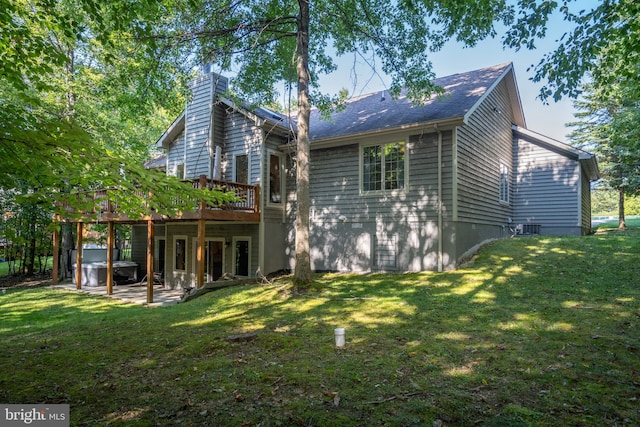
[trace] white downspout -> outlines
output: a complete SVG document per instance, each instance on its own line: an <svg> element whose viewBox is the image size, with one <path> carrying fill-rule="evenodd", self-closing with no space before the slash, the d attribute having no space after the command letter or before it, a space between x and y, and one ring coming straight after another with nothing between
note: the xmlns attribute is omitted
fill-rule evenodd
<svg viewBox="0 0 640 427"><path fill-rule="evenodd" d="M187 102L185 108L185 123L183 151L183 172L182 176L177 178L182 180L186 179L187 173L187 152L188 132L188 128L189 106L189 102Z"/></svg>
<svg viewBox="0 0 640 427"><path fill-rule="evenodd" d="M210 80L210 119L208 137L208 150L209 154L208 171L208 176L218 180L215 176L215 165L212 166L213 163L217 161L218 156L216 154L214 150L214 138L215 115L214 111L215 99L215 95L213 78L213 74L210 74L209 78Z"/></svg>
<svg viewBox="0 0 640 427"><path fill-rule="evenodd" d="M437 207L438 215L438 250L437 271L442 273L443 269L443 215L442 211L443 207L442 198L442 133L435 124L435 129L438 134L438 179L437 189L438 195L438 203Z"/></svg>
<svg viewBox="0 0 640 427"><path fill-rule="evenodd" d="M265 194L267 189L266 189L264 177L265 169L264 164L266 160L266 138L264 129L260 128L260 179L259 177L260 183L260 212L259 235L259 252L258 267L262 274L266 274L263 270L265 266L265 234L264 213L265 202L266 198Z"/></svg>

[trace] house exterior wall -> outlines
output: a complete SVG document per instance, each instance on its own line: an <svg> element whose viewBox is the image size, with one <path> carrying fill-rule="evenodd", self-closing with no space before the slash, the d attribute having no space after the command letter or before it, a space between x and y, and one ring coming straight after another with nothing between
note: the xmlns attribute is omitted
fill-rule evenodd
<svg viewBox="0 0 640 427"><path fill-rule="evenodd" d="M588 207L582 203L588 203L588 197L584 193L589 187L588 180L583 176L578 159L570 158L563 154L521 137L516 137L514 143L514 152L516 169L516 177L514 197L516 204L513 220L517 224L524 224L529 223L541 225L541 233L554 235L567 234L582 234L584 225L582 211Z"/></svg>
<svg viewBox="0 0 640 427"><path fill-rule="evenodd" d="M248 155L248 184L261 184L261 196L262 224L210 223L206 225L205 239L221 239L230 244L234 238L251 238L250 276L254 276L259 266L263 274L287 268L287 231L284 219L284 207L268 203L268 194L264 183L268 181L268 153L273 152L282 155L283 163L286 158L277 148L286 141L275 135L266 135L254 120L221 102L213 104L212 94L226 91L226 79L216 80L218 76L212 73L195 79L191 82L192 96L185 113L185 129L171 143L168 151L169 173L176 170L178 164L184 163L186 178L194 178L202 174L211 177L212 169L208 146L209 126L213 128L214 143L221 146L221 180L236 181L235 158L239 155ZM194 242L197 238L197 221L172 223L161 227L166 247L166 263L165 282L168 287L194 286L196 279L194 259L196 255ZM134 226L135 240L134 249L143 274L146 269L146 226ZM175 240L177 236L187 238L187 271L175 271ZM224 248L224 271L234 274L232 246ZM213 105L215 121L211 121L210 109Z"/></svg>
<svg viewBox="0 0 640 427"><path fill-rule="evenodd" d="M164 225L156 225L154 230L156 242L160 239L165 239L165 287L172 289L195 286L197 275L196 254L195 250L197 239L197 223L191 222L181 222L179 223L168 223ZM253 277L259 264L259 224L217 223L206 223L205 240L211 239L223 241L223 272L235 274L233 240L241 238L250 240L250 263L249 268L250 276ZM139 264L139 278L143 277L146 271L147 229L146 225L134 225L132 231L133 235L132 244L132 260ZM175 238L185 238L187 251L186 260L186 271L175 271ZM157 246L155 258L159 258Z"/></svg>
<svg viewBox="0 0 640 427"><path fill-rule="evenodd" d="M541 224L543 234L575 234L590 229L590 197L588 176L580 171L580 162L564 153L514 135L513 123L525 124L514 106L514 81L504 78L486 92L466 115L464 124L453 128L451 123L461 123L461 117L453 116L421 130L373 131L367 136L356 136L322 148L311 142L310 177L310 241L312 270L321 271L417 271L455 268L461 258L484 241L509 236L508 225L520 223ZM193 97L186 110L185 129L171 144L168 155L168 174L186 159L185 170L187 179L202 174L211 176L212 164L207 139L212 128L215 143L222 146L222 180L235 181L236 155L249 155L249 183L261 185L261 218L259 224L207 223L206 237L230 240L235 236L249 236L251 240L252 275L259 266L263 274L295 267L296 173L294 153L284 152L282 148L287 139L266 131L260 119L219 102L214 105L214 116L210 114L214 92L226 90L226 80L215 90L216 74L209 74L193 81ZM369 192L362 191L363 147L397 142L405 143L405 188L398 190ZM186 272L173 272L175 235L186 237L189 260L195 257L196 222L185 222L166 225L166 254L169 286L175 287L195 284L195 263L188 261ZM284 181L279 202L270 199L270 158L277 156ZM225 249L225 271L233 272L232 258ZM501 183L504 167L508 170L507 192ZM145 248L136 248L135 252L144 266ZM143 226L140 239L146 244L146 230Z"/></svg>
<svg viewBox="0 0 640 427"><path fill-rule="evenodd" d="M287 220L287 213L290 209L290 195L295 193L295 169L292 158L289 154L281 152L278 147L287 142L283 139L271 134L264 135L263 155L261 159L261 165L262 177L261 181L263 240L263 259L262 272L266 274L291 268L288 249L291 225ZM271 184L270 179L269 159L273 155L278 156L282 176L281 197L281 203L274 203L270 201L269 190ZM290 178L293 173L293 182Z"/></svg>
<svg viewBox="0 0 640 427"><path fill-rule="evenodd" d="M167 175L174 176L178 176L178 169L179 165L184 164L185 160L185 134L184 129L171 143L170 149L167 152L167 169L166 171Z"/></svg>
<svg viewBox="0 0 640 427"><path fill-rule="evenodd" d="M584 234L590 234L592 231L591 204L591 192L590 181L587 175L581 166L581 184L580 188L581 196L581 233Z"/></svg>
<svg viewBox="0 0 640 427"><path fill-rule="evenodd" d="M216 94L221 94L227 91L227 79L214 73L210 73L198 77L189 82L189 86L191 90L190 98L185 110L185 130L169 145L167 174L175 175L180 164L184 164L184 178L188 179L195 178L203 174L208 176L212 176L213 154L213 148L209 142L211 132L215 141L223 141L224 116L226 111L219 105L214 106Z"/></svg>
<svg viewBox="0 0 640 427"><path fill-rule="evenodd" d="M261 184L260 169L261 143L262 136L260 129L250 120L244 115L232 110L227 110L224 122L224 134L222 170L222 179L228 181L235 181L235 156L240 155L247 155L249 164L249 184Z"/></svg>
<svg viewBox="0 0 640 427"><path fill-rule="evenodd" d="M368 138L338 147L312 150L310 164L310 240L312 268L317 271L415 271L436 269L438 264L438 133L415 135L399 133L379 139ZM404 140L407 172L404 190L397 190L367 193L361 191L361 146L373 143L392 143ZM450 220L452 205L452 131L443 131L441 140L443 168L442 177L443 227ZM451 249L443 242L443 253ZM445 253L443 258L450 259Z"/></svg>
<svg viewBox="0 0 640 427"><path fill-rule="evenodd" d="M487 240L505 237L508 231L508 218L513 216L513 207L518 203L513 197L513 178L514 174L512 121L514 121L506 82L502 81L488 95L469 117L467 124L457 128L455 150L456 154L455 179L456 200L451 239L455 248L450 252L455 261L476 245ZM500 201L500 172L501 164L509 168L509 202Z"/></svg>

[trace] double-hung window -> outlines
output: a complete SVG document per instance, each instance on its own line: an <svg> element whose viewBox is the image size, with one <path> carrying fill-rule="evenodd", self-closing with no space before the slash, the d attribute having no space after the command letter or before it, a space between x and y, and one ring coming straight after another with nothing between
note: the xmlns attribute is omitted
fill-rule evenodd
<svg viewBox="0 0 640 427"><path fill-rule="evenodd" d="M386 144L368 145L363 147L361 156L362 166L362 175L361 179L363 192L382 191L405 189L405 142L395 142Z"/></svg>

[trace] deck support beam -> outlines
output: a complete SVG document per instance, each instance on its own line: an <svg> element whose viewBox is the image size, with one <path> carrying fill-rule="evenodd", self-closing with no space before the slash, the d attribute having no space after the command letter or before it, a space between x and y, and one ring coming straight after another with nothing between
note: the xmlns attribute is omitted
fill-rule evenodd
<svg viewBox="0 0 640 427"><path fill-rule="evenodd" d="M113 257L114 235L114 222L109 220L108 224L107 247L107 276L106 281L107 295L111 295L113 292L113 280L114 276L113 265Z"/></svg>
<svg viewBox="0 0 640 427"><path fill-rule="evenodd" d="M205 234L206 222L204 218L200 217L198 220L197 242L197 287L198 289L202 287L204 283L205 262L204 257ZM205 175L200 175L199 180L199 188L202 189L206 188L207 184L207 179ZM205 208L205 203L201 201L199 212L201 216Z"/></svg>
<svg viewBox="0 0 640 427"><path fill-rule="evenodd" d="M206 222L203 218L198 220L197 253L197 289L201 288L204 284L205 260L204 261L205 243L205 234Z"/></svg>
<svg viewBox="0 0 640 427"><path fill-rule="evenodd" d="M83 223L78 221L77 225L76 248L76 272L75 276L76 284L76 289L80 290L82 287L81 282L82 284L82 251L83 229Z"/></svg>

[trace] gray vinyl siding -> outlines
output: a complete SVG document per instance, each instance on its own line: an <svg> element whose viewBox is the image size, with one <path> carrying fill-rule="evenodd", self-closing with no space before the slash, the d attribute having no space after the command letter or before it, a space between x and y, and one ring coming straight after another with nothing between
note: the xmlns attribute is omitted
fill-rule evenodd
<svg viewBox="0 0 640 427"><path fill-rule="evenodd" d="M286 141L273 135L266 135L264 155L262 159L262 166L263 176L261 184L261 190L263 205L263 216L265 223L273 223L282 224L284 221L284 213L286 205L286 200L284 196L287 194L287 184L286 176L287 170L287 154L280 152L277 148ZM269 160L270 154L276 154L282 156L284 165L284 170L285 188L284 188L282 204L269 203ZM283 234L282 239L286 238Z"/></svg>
<svg viewBox="0 0 640 427"><path fill-rule="evenodd" d="M261 132L258 127L244 115L234 111L227 112L227 115L224 124L223 169L223 180L231 181L235 181L234 170L234 156L240 154L245 154L249 156L249 184L260 184L260 166Z"/></svg>
<svg viewBox="0 0 640 427"><path fill-rule="evenodd" d="M360 145L355 143L337 148L318 149L311 152L310 243L313 269L318 270L343 271L361 271L384 270L415 271L435 269L437 265L438 250L438 133L431 133L422 135L389 137L387 142L408 141L405 153L408 161L408 180L404 191L369 193L360 193ZM452 132L442 132L442 175L443 220L447 221L452 208Z"/></svg>
<svg viewBox="0 0 640 427"><path fill-rule="evenodd" d="M312 269L320 271L371 271L371 236L375 231L375 215L370 219L372 214L368 203L361 199L359 192L359 144L354 144L335 148L312 150L310 160L310 241ZM343 214L346 218L345 223L338 219Z"/></svg>
<svg viewBox="0 0 640 427"><path fill-rule="evenodd" d="M132 226L132 237L131 260L138 264L138 279L142 279L146 273L147 239L147 224L141 225L137 224ZM165 226L156 224L154 227L154 238L157 243L157 240L165 237ZM154 269L159 269L158 258L154 259ZM158 248L155 251L157 255Z"/></svg>
<svg viewBox="0 0 640 427"><path fill-rule="evenodd" d="M141 280L146 272L146 262L147 240L147 225L132 225L131 248L131 261L138 263L138 278Z"/></svg>
<svg viewBox="0 0 640 427"><path fill-rule="evenodd" d="M212 121L212 113L214 90L221 94L226 91L227 85L225 77L218 80L216 75L212 73L194 79L189 83L192 91L190 101L187 105L185 120L186 136L185 140L187 145L186 156L185 175L187 179L204 175L211 176L212 157L208 140L211 127L213 126L214 138L218 141L222 141L222 127L223 120L222 109L213 109L217 113Z"/></svg>
<svg viewBox="0 0 640 427"><path fill-rule="evenodd" d="M166 260L165 287L175 288L195 286L197 274L194 261L197 255L194 251L194 244L197 240L197 224L191 222L166 224ZM233 237L251 237L250 275L254 277L259 261L259 228L257 224L237 224L207 223L205 231L205 238L216 238L223 239L227 242L232 242ZM174 271L175 253L174 238L178 236L187 236L187 249L186 272ZM224 245L224 263L223 272L232 273L234 269L233 260L233 247Z"/></svg>
<svg viewBox="0 0 640 427"><path fill-rule="evenodd" d="M591 196L590 183L589 179L583 171L581 174L581 216L582 234L590 234L592 225L591 210Z"/></svg>
<svg viewBox="0 0 640 427"><path fill-rule="evenodd" d="M172 142L167 153L168 160L167 169L167 174L175 176L177 169L178 165L184 163L184 158L185 150L184 152L185 142L185 134L183 130Z"/></svg>
<svg viewBox="0 0 640 427"><path fill-rule="evenodd" d="M285 269L291 269L292 265L290 257L290 250L291 238L295 239L295 234L291 234L291 223L287 222L287 214L290 210L291 194L295 195L295 169L292 156L279 151L278 147L288 141L271 134L266 134L264 144L264 155L262 159L262 170L263 176L261 181L262 209L264 228L264 260L263 273L267 274L273 272ZM269 203L269 157L271 153L280 155L282 159L284 187L282 194L282 205ZM290 179L293 172L293 181Z"/></svg>
<svg viewBox="0 0 640 427"><path fill-rule="evenodd" d="M514 145L516 172L516 179L514 197L515 206L514 219L515 224L541 224L541 234L581 234L581 206L579 189L581 176L579 162L564 155L521 138L517 138Z"/></svg>
<svg viewBox="0 0 640 427"><path fill-rule="evenodd" d="M512 147L513 139L511 125L513 120L506 83L503 81L486 97L482 103L469 117L468 124L458 128L457 139L457 153L458 157L457 168L457 205L458 221L478 224L505 225L508 217L512 216L512 184L509 204L500 203L499 185L500 163L504 162L510 168L511 178L513 178L513 161Z"/></svg>

